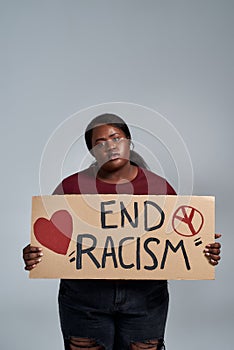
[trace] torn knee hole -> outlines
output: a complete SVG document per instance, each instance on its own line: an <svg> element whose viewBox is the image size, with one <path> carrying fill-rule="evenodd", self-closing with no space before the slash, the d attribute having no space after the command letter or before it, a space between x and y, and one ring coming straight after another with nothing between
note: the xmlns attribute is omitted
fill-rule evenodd
<svg viewBox="0 0 234 350"><path fill-rule="evenodd" d="M82 350L86 349L93 350L104 350L104 348L102 346L98 345L96 341L94 339L84 338L75 337L71 337L69 341L70 349L71 350L77 350L81 349Z"/></svg>
<svg viewBox="0 0 234 350"><path fill-rule="evenodd" d="M150 340L142 342L135 342L131 344L131 350L140 350L144 349L159 350L161 349L162 342L161 341L157 339L152 339L154 340Z"/></svg>

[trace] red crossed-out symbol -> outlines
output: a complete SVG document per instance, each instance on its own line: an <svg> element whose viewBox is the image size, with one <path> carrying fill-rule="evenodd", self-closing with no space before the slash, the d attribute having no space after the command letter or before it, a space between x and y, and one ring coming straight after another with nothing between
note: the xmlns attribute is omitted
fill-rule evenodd
<svg viewBox="0 0 234 350"><path fill-rule="evenodd" d="M175 212L172 219L172 223L174 231L178 233L180 235L189 237L198 234L202 227L204 222L204 218L201 212L195 208L190 206L182 205ZM181 222L182 222L186 225L177 225Z"/></svg>

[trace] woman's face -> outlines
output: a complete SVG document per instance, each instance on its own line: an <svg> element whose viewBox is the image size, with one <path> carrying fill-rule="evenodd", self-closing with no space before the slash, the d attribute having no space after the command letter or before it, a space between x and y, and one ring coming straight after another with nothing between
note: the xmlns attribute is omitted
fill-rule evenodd
<svg viewBox="0 0 234 350"><path fill-rule="evenodd" d="M106 125L101 125L94 128L92 134L92 153L96 159L99 167L106 171L111 172L119 170L125 165L129 162L130 150L130 140L126 138L125 133L120 129L116 127L111 125L105 124Z"/></svg>

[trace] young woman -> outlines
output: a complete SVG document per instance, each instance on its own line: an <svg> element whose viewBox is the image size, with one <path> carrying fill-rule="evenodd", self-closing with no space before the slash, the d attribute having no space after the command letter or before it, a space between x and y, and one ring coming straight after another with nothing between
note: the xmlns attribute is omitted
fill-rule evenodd
<svg viewBox="0 0 234 350"><path fill-rule="evenodd" d="M167 281L157 280L69 280L63 279L60 283L59 298L59 307L61 326L66 350L90 349L95 350L134 350L145 349L158 350L164 349L164 334L168 308L168 294ZM131 135L128 127L120 117L112 114L103 114L93 119L86 129L85 134L86 145L96 161L90 167L63 180L55 190L53 194L113 194L118 193L139 195L144 194L167 195L176 195L175 191L165 179L149 171L143 159L135 152L131 150ZM23 251L23 255L26 270L31 270L40 262L43 255L41 248L28 245ZM220 243L211 243L206 247L204 254L212 265L217 265L220 258ZM222 235L216 234L214 238L218 238Z"/></svg>

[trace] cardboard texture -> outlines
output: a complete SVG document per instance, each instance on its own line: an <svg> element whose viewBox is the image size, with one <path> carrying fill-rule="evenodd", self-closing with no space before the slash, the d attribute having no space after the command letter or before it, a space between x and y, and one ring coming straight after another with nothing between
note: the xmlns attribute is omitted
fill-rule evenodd
<svg viewBox="0 0 234 350"><path fill-rule="evenodd" d="M55 195L33 197L32 204L31 245L42 247L44 254L40 263L30 273L30 278L102 279L215 279L214 268L208 261L203 252L205 245L213 242L215 229L214 224L214 197L198 196L116 195Z"/></svg>

